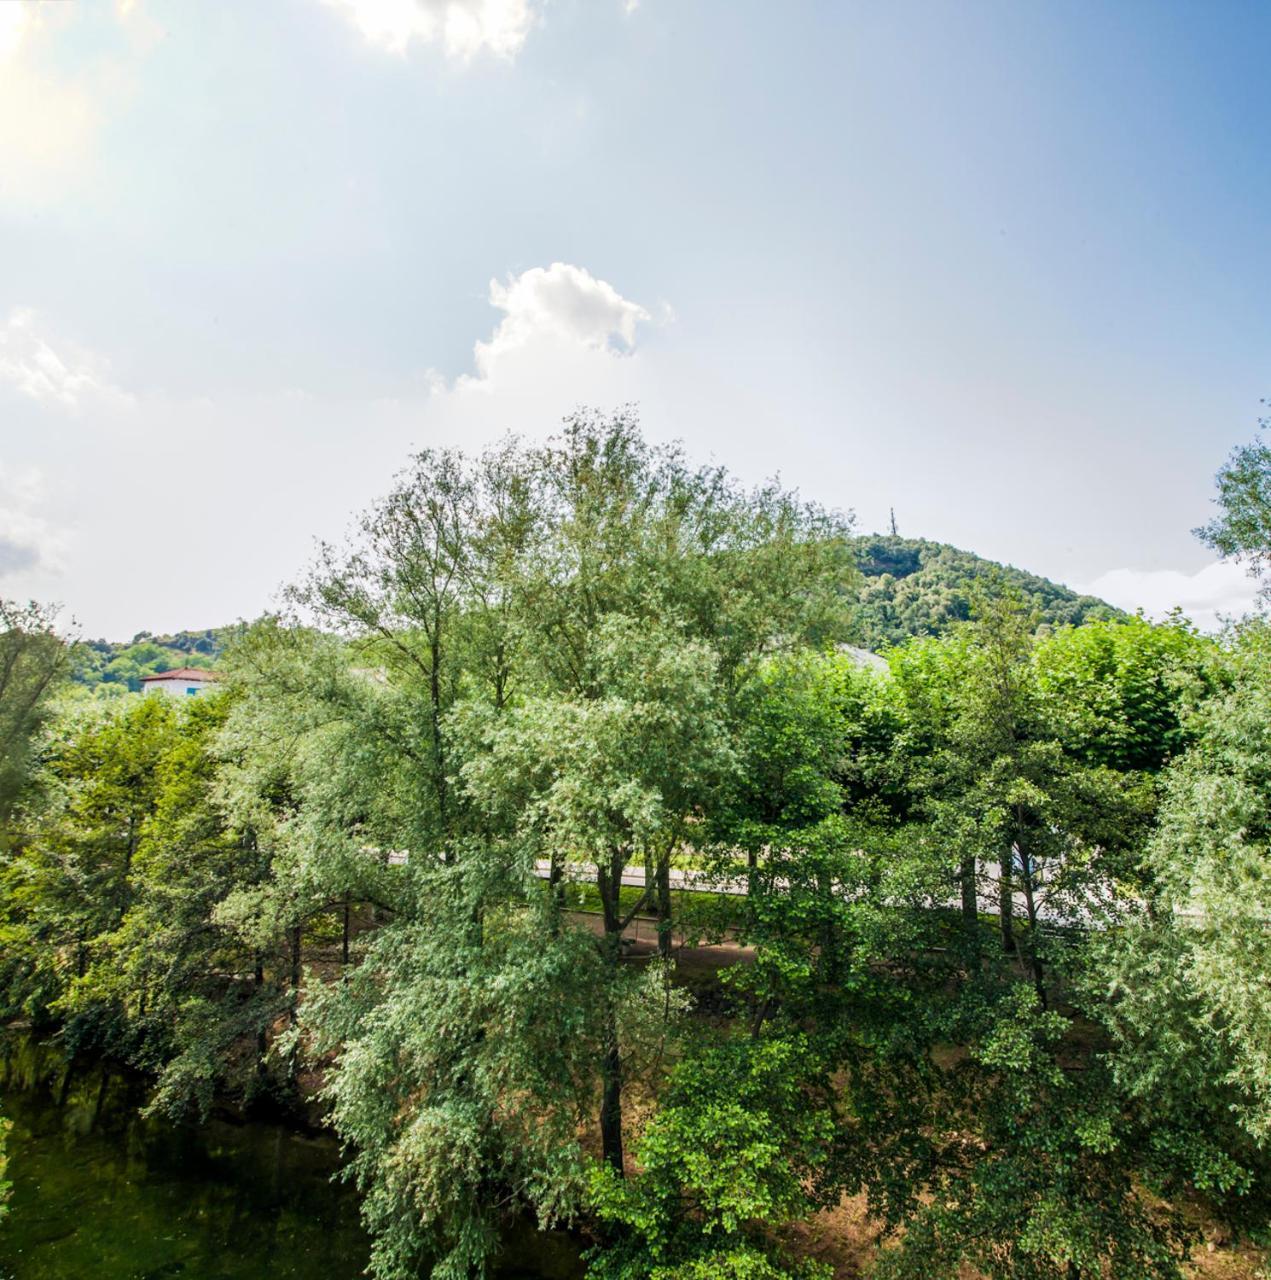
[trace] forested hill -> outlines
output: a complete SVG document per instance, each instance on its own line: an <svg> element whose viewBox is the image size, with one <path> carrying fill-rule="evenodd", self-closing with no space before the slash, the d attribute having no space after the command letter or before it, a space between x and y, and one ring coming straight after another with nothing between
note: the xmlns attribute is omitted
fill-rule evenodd
<svg viewBox="0 0 1271 1280"><path fill-rule="evenodd" d="M952 546L921 539L870 535L856 538L857 559L865 579L858 587L859 603L852 642L875 652L913 636L938 634L954 622L968 618L973 584L983 582L1018 589L1045 621L1053 625L1124 616L1104 601L1078 594L1047 579L998 564ZM219 655L236 628L232 626L162 635L141 632L129 641L88 640L81 643L76 680L91 687L103 685L136 691L144 675L181 666L216 667Z"/></svg>
<svg viewBox="0 0 1271 1280"><path fill-rule="evenodd" d="M219 655L237 627L232 626L162 635L141 632L130 641L114 642L101 639L81 641L77 649L75 680L90 687L104 686L133 691L140 690L142 677L153 673L184 666L214 669Z"/></svg>
<svg viewBox="0 0 1271 1280"><path fill-rule="evenodd" d="M1016 589L1038 612L1042 621L1053 625L1125 617L1121 611L1094 596L1080 595L1052 581L1009 566L1004 566L947 544L895 536L869 535L856 538L857 560L865 579L858 587L860 607L856 614L854 642L875 652L913 636L938 634L953 623L969 617L971 596L977 582L994 589Z"/></svg>

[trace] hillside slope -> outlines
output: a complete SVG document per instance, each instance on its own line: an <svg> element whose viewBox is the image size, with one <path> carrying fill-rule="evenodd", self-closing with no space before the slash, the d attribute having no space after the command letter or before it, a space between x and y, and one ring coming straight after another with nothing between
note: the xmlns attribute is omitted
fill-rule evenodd
<svg viewBox="0 0 1271 1280"><path fill-rule="evenodd" d="M78 683L91 687L107 686L135 692L140 689L142 676L183 666L214 669L222 649L238 628L232 626L156 636L145 631L124 642L113 642L102 639L81 641L77 648L77 662L74 678Z"/></svg>
<svg viewBox="0 0 1271 1280"><path fill-rule="evenodd" d="M1038 613L1041 621L1052 625L1124 617L1123 612L1094 597L1082 595L1049 580L1009 566L1004 566L947 544L895 536L869 535L855 538L858 564L865 578L856 591L859 605L852 639L858 646L877 651L914 636L939 634L954 623L969 618L971 596L978 583L991 590L1017 590Z"/></svg>

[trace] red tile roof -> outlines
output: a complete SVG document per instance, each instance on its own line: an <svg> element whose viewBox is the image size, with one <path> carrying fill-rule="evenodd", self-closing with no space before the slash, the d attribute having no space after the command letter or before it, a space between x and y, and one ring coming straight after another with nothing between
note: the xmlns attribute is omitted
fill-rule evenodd
<svg viewBox="0 0 1271 1280"><path fill-rule="evenodd" d="M200 669L184 667L142 677L142 684L153 681L175 679L216 681L220 679L218 673Z"/></svg>

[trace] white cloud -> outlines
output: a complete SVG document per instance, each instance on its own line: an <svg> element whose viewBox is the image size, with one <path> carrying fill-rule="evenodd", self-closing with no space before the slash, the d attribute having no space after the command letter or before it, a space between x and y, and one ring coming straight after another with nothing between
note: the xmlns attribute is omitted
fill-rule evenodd
<svg viewBox="0 0 1271 1280"><path fill-rule="evenodd" d="M0 579L6 590L14 580L19 583L38 570L45 574L60 574L64 569L65 533L53 527L40 511L46 497L43 474L35 468L16 470L0 465Z"/></svg>
<svg viewBox="0 0 1271 1280"><path fill-rule="evenodd" d="M613 355L634 350L638 325L652 319L644 307L623 297L613 286L578 266L557 262L546 268L534 267L502 284L491 280L488 300L505 314L489 341L475 343L474 358L480 379L491 381L508 358L532 345L546 343L565 348L584 348Z"/></svg>
<svg viewBox="0 0 1271 1280"><path fill-rule="evenodd" d="M39 331L38 317L30 309L14 309L0 329L0 384L8 384L25 396L37 401L75 409L89 399L106 400L118 405L131 403L133 397L109 381L107 362L89 352L64 343L60 354Z"/></svg>
<svg viewBox="0 0 1271 1280"><path fill-rule="evenodd" d="M413 41L441 44L447 56L465 62L483 51L510 60L520 52L537 17L531 0L323 0L354 25L368 43L402 55Z"/></svg>
<svg viewBox="0 0 1271 1280"><path fill-rule="evenodd" d="M1190 574L1175 570L1141 571L1125 568L1108 571L1092 582L1078 589L1127 610L1143 609L1148 616L1159 619L1177 606L1202 629L1217 630L1225 618L1243 616L1255 607L1259 584L1241 566L1231 561L1218 561Z"/></svg>

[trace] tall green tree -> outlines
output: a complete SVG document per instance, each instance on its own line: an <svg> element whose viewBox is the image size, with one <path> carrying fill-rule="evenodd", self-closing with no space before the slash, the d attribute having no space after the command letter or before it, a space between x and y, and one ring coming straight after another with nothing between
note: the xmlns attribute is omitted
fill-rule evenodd
<svg viewBox="0 0 1271 1280"><path fill-rule="evenodd" d="M363 1217L373 1237L371 1273L383 1277L415 1277L428 1267L434 1276L457 1280L481 1273L496 1250L507 1214L526 1211L544 1228L572 1218L580 1208L588 1161L579 1135L593 1117L595 1069L603 1027L595 946L581 930L552 928L555 907L532 874L532 852L489 841L458 846L450 864L403 870L417 888L417 905L377 931L361 964L340 983L314 987L302 1008L302 1026L328 1065L327 1096L335 1129L354 1148L349 1174L363 1194Z"/></svg>
<svg viewBox="0 0 1271 1280"><path fill-rule="evenodd" d="M154 767L155 803L145 818L129 870L128 904L117 926L95 940L93 961L60 1003L73 1018L108 1009L122 1031L112 1047L157 1078L151 1108L179 1118L192 1110L205 1114L217 1095L253 1102L278 1095L281 1065L268 1055L273 1026L287 1011L295 989L286 930L276 929L272 937L244 939L221 913L235 895L265 893L274 875L269 847L250 826L238 828L226 821L222 792L223 734L233 697L219 694L186 701L176 709L173 731Z"/></svg>
<svg viewBox="0 0 1271 1280"><path fill-rule="evenodd" d="M33 740L49 711L51 695L71 671L72 643L56 631L56 610L32 602L25 605L0 598L0 833L6 828L27 777Z"/></svg>
<svg viewBox="0 0 1271 1280"><path fill-rule="evenodd" d="M1187 710L1214 688L1217 645L1178 616L1158 625L1138 616L1116 622L1091 622L1079 627L1063 627L1039 640L1035 653L1038 694L1049 732L1082 764L1106 766L1121 773L1158 773L1169 761L1182 753L1191 741Z"/></svg>
<svg viewBox="0 0 1271 1280"><path fill-rule="evenodd" d="M498 717L465 770L470 791L517 831L534 833L557 858L574 857L593 865L603 922L602 950L611 973L620 968L620 941L635 908L622 907L621 886L628 865L647 868L644 900L655 902L669 942L669 868L673 853L719 799L737 760L738 697L771 652L831 640L845 621L840 587L848 566L841 522L774 487L744 492L719 469L691 469L677 450L653 449L640 436L632 417L607 420L586 416L570 420L562 437L534 457L548 511L541 540L524 562L515 588L533 694ZM600 1130L606 1159L616 1171L623 1168L621 1074L615 1009L610 1010Z"/></svg>
<svg viewBox="0 0 1271 1280"><path fill-rule="evenodd" d="M225 818L224 776L228 763L220 748L231 700L222 694L182 700L138 695L106 705L71 704L51 726L40 749L39 796L23 811L24 837L0 866L0 933L7 1007L29 1017L62 1021L70 1044L108 1050L157 1076L154 1106L177 1115L193 1107L206 1111L216 1091L254 1097L273 1082L266 1056L272 1024L294 1004L298 983L286 930L266 934L259 918L246 939L226 908L243 895L267 896L276 878L270 849L250 826L234 827Z"/></svg>
<svg viewBox="0 0 1271 1280"><path fill-rule="evenodd" d="M1147 866L1151 876L1146 908L1105 944L1112 956L1108 1018L1123 1043L1118 1069L1140 1092L1160 1088L1176 1100L1204 1097L1215 1118L1207 1126L1230 1137L1230 1125L1219 1117L1236 1117L1249 1140L1261 1146L1271 1137L1271 1001L1265 979L1271 960L1271 892L1271 737L1271 634L1264 622L1246 624L1225 659L1223 684L1200 705L1190 723L1196 742L1167 772L1160 823L1148 847ZM1232 1167L1224 1176L1197 1174L1204 1182L1244 1180Z"/></svg>
<svg viewBox="0 0 1271 1280"><path fill-rule="evenodd" d="M55 723L42 748L39 807L26 820L29 829L20 845L9 852L2 865L3 955L9 1006L32 1015L45 1015L103 953L104 941L121 924L133 900L134 861L148 821L158 805L161 762L178 737L180 714L168 699L147 696L118 709L76 708ZM87 1031L91 1020L79 1023Z"/></svg>
<svg viewBox="0 0 1271 1280"><path fill-rule="evenodd" d="M1244 560L1252 572L1263 575L1271 566L1271 447L1264 434L1268 426L1268 418L1259 423L1260 434L1255 440L1234 450L1216 476L1218 492L1215 500L1220 512L1208 523L1194 531L1200 539L1224 556Z"/></svg>
<svg viewBox="0 0 1271 1280"><path fill-rule="evenodd" d="M535 1119L558 1137L582 1115L599 1116L600 1150L617 1177L625 1167L623 1088L647 1038L630 1012L649 1005L646 980L625 961L621 938L635 906L621 891L628 869L647 871L641 899L659 912L670 949L670 862L701 833L737 772L745 690L773 655L831 641L843 621L844 523L774 487L745 492L718 469L691 469L677 450L649 446L628 413L608 419L582 414L544 447L508 444L480 458L421 457L343 553L327 552L297 597L340 635L301 642L275 635L244 674L243 731L249 773L287 756L290 784L278 835L288 851L273 899L288 884L328 899L349 891L358 861L381 871L380 929L348 987L308 993L301 1009L301 1035L314 1045L343 1045L330 1076L337 1128L356 1148L382 1276L405 1274L420 1249L472 1268L489 1252L499 1211L522 1205L550 1221L580 1208L579 1145L530 1172L526 1161L547 1159L524 1135ZM602 904L599 939L562 909L565 875L592 877ZM456 1031L459 1005L438 994L443 975L459 998L485 991L491 1003L474 1008L472 1033ZM483 1152L483 1161L449 1162L442 1139L447 1123ZM427 1112L438 1141L403 1155L416 1105ZM569 1062L549 1090L531 1064L549 1044ZM243 930L271 911L269 893L232 900ZM505 1015L501 992L532 990L533 1020ZM372 1103L367 1090L393 1073L401 1110ZM409 1053L385 1027L406 1025L413 1027ZM536 880L536 863L551 867L548 886ZM465 1130L461 1116L492 1118Z"/></svg>

